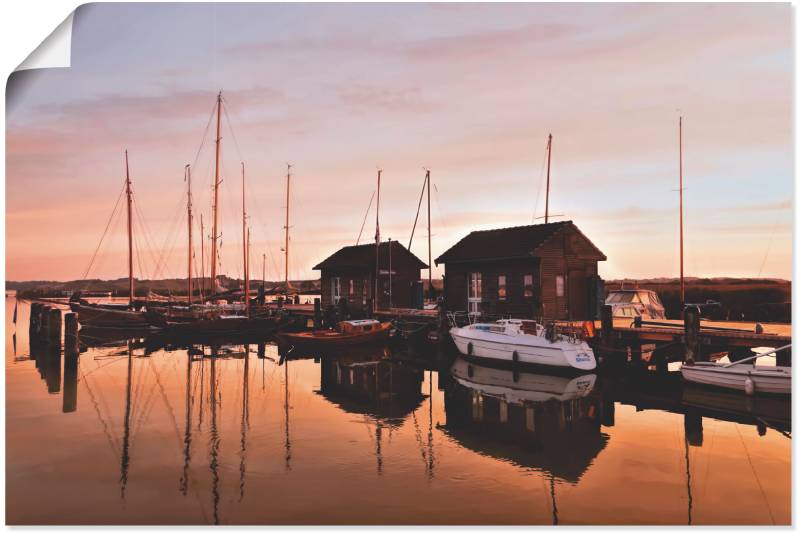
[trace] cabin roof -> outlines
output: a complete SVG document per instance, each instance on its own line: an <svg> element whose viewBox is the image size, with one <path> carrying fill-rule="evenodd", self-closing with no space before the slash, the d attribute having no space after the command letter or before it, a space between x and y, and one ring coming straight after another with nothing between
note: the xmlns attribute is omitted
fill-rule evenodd
<svg viewBox="0 0 800 534"><path fill-rule="evenodd" d="M564 228L573 228L596 253L596 260L606 260L606 256L582 233L572 221L561 221L552 223L502 228L489 230L473 231L434 260L437 265L441 263L454 263L489 260L528 258L536 255L536 250Z"/></svg>
<svg viewBox="0 0 800 534"><path fill-rule="evenodd" d="M315 266L313 270L318 270L334 268L364 268L372 271L375 266L375 244L369 243L363 245L347 246L342 248ZM391 241L393 259L395 260L402 256L414 263L421 269L429 267L401 244L397 241ZM388 267L389 257L389 242L381 242L380 247L380 263L382 269Z"/></svg>

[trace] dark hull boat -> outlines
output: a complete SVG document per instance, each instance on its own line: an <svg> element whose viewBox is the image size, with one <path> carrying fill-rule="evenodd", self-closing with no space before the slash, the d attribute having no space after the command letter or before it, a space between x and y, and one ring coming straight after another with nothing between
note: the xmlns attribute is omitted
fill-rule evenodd
<svg viewBox="0 0 800 534"><path fill-rule="evenodd" d="M338 325L336 330L317 330L309 332L293 333L280 333L277 337L279 345L285 346L293 346L306 348L311 347L315 348L349 346L386 342L393 323L389 322L382 323L372 320L357 320L355 321L343 321Z"/></svg>
<svg viewBox="0 0 800 534"><path fill-rule="evenodd" d="M118 328L141 329L154 329L165 324L157 314L151 312L137 311L126 308L92 304L82 301L69 303L72 311L78 314L78 320L81 325L96 328Z"/></svg>

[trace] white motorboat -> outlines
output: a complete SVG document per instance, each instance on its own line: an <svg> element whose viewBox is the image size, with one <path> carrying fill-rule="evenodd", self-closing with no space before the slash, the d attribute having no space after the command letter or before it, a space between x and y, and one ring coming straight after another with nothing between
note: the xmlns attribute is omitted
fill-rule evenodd
<svg viewBox="0 0 800 534"><path fill-rule="evenodd" d="M552 399L563 402L587 396L593 390L596 379L596 374L583 374L576 377L569 377L527 373L516 373L510 370L472 364L458 357L451 367L451 374L462 385L483 394L503 399L510 403L523 404L527 402L545 402Z"/></svg>
<svg viewBox="0 0 800 534"><path fill-rule="evenodd" d="M791 367L779 366L755 366L746 364L729 366L713 362L696 362L692 364L686 364L681 367L681 373L684 379L689 382L737 390L750 394L766 393L779 394L791 394Z"/></svg>
<svg viewBox="0 0 800 534"><path fill-rule="evenodd" d="M560 335L552 331L548 334L546 329L534 321L515 319L504 319L491 323L476 323L461 327L450 328L450 333L459 351L467 356L512 362L576 369L584 371L590 371L596 369L596 361L591 347L583 340L573 337Z"/></svg>

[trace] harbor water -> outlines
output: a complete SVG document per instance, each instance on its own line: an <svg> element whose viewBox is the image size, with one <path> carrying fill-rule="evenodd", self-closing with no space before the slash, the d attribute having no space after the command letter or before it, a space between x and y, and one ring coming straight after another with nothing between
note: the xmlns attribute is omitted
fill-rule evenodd
<svg viewBox="0 0 800 534"><path fill-rule="evenodd" d="M675 375L664 385L647 378L616 380L599 373L581 376L552 376L521 370L498 369L459 359L442 365L422 364L411 355L386 348L282 360L274 344L179 345L91 340L73 368L57 353L28 344L29 306L20 301L14 325L15 299L6 297L6 511L8 524L538 524L789 524L791 520L791 417L789 400L747 399L738 395L682 388L675 394Z"/></svg>

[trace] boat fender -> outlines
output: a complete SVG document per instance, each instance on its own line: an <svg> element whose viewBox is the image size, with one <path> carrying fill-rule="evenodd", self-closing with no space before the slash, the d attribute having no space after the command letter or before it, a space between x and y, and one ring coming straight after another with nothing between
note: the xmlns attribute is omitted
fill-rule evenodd
<svg viewBox="0 0 800 534"><path fill-rule="evenodd" d="M513 351L512 358L512 359L515 364L518 363L519 363L519 355L517 351Z"/></svg>
<svg viewBox="0 0 800 534"><path fill-rule="evenodd" d="M473 346L472 342L468 342L467 349L468 355L472 355L473 353Z"/></svg>
<svg viewBox="0 0 800 534"><path fill-rule="evenodd" d="M744 387L745 385L745 393L748 395L753 395L755 391L755 386L753 381L751 377L748 376L745 380Z"/></svg>
<svg viewBox="0 0 800 534"><path fill-rule="evenodd" d="M468 366L467 371L468 377L472 378L474 374L474 370L473 366L469 365Z"/></svg>

